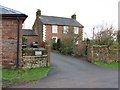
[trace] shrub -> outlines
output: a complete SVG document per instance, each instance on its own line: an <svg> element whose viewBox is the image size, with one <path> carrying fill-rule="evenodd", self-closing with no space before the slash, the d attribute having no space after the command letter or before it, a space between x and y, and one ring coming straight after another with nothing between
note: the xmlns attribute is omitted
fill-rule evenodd
<svg viewBox="0 0 120 90"><path fill-rule="evenodd" d="M57 50L57 43L53 42L55 43L52 43L52 48L53 50Z"/></svg>
<svg viewBox="0 0 120 90"><path fill-rule="evenodd" d="M61 53L65 55L71 55L73 52L73 48L71 47L65 47L65 48L61 50Z"/></svg>

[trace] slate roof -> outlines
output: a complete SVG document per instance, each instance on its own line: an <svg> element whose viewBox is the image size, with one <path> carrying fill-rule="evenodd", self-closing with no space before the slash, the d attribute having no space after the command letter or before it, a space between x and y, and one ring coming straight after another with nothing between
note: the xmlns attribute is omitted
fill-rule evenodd
<svg viewBox="0 0 120 90"><path fill-rule="evenodd" d="M49 16L41 15L41 17L40 18L43 24L47 24L58 25L62 25L71 26L75 26L82 27L83 29L84 26L80 24L77 20L69 18L59 17L53 16Z"/></svg>
<svg viewBox="0 0 120 90"><path fill-rule="evenodd" d="M0 15L2 15L9 16L7 15L11 16L9 15L14 16L20 15L18 16L23 16L27 17L28 16L18 11L5 7L0 5Z"/></svg>
<svg viewBox="0 0 120 90"><path fill-rule="evenodd" d="M23 29L22 32L23 36L37 36L38 35L34 30L28 29Z"/></svg>

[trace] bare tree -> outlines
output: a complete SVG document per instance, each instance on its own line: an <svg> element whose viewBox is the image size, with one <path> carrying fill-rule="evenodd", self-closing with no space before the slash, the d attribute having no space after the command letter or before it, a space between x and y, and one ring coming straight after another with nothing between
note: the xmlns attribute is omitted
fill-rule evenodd
<svg viewBox="0 0 120 90"><path fill-rule="evenodd" d="M99 27L98 25L96 29L99 31L95 34L94 44L103 45L107 45L109 48L111 46L116 38L116 34L114 29L112 25L109 27L107 25L103 26L105 25L100 25Z"/></svg>

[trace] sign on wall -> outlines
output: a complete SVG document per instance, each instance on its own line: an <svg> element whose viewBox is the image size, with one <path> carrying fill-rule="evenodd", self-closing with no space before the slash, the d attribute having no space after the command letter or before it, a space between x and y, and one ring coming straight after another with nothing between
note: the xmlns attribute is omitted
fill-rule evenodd
<svg viewBox="0 0 120 90"><path fill-rule="evenodd" d="M42 55L42 51L35 51L35 55L37 56L41 55L40 56Z"/></svg>

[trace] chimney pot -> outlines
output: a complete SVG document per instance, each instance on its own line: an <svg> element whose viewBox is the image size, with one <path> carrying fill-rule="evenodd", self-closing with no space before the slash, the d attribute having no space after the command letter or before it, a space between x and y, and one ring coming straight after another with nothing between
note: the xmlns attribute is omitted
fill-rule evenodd
<svg viewBox="0 0 120 90"><path fill-rule="evenodd" d="M73 14L71 17L71 18L76 20L76 14Z"/></svg>
<svg viewBox="0 0 120 90"><path fill-rule="evenodd" d="M39 16L37 17L41 16L41 10L39 9L37 9L36 16Z"/></svg>

